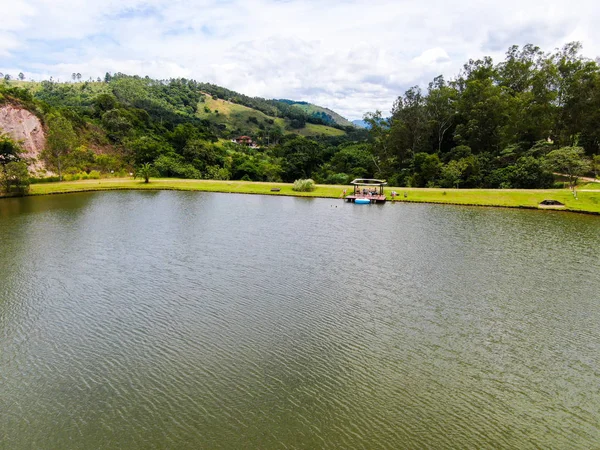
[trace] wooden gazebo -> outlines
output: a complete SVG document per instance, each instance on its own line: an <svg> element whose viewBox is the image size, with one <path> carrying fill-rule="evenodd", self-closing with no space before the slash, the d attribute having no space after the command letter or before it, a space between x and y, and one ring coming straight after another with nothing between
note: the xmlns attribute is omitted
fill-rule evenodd
<svg viewBox="0 0 600 450"><path fill-rule="evenodd" d="M368 199L372 203L385 203L386 199L384 192L384 188L387 184L386 180L370 179L355 179L349 184L353 185L354 190L352 195L348 195L344 198L349 202L354 202L358 199Z"/></svg>

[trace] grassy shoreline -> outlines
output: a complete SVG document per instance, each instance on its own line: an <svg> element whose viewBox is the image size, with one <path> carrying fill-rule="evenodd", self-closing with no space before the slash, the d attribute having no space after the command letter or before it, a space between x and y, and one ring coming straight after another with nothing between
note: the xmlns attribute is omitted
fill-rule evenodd
<svg viewBox="0 0 600 450"><path fill-rule="evenodd" d="M342 198L344 188L351 193L350 186L330 185L318 185L314 192L296 192L292 190L292 184L280 183L175 179L153 179L147 185L142 181L129 178L113 179L106 179L32 184L28 196L111 190L172 190L291 196L299 197ZM558 200L566 205L565 211L600 214L600 190L579 190L577 200L568 189L527 190L461 189L423 188L391 188L385 188L389 200L392 189L398 192L397 202L433 203L478 206L505 207L537 209L540 202L547 199ZM270 189L280 189L275 193Z"/></svg>

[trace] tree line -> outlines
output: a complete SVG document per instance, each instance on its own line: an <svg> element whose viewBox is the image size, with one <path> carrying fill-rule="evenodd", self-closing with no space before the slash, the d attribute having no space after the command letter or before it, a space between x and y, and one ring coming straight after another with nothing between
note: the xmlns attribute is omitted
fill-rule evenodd
<svg viewBox="0 0 600 450"><path fill-rule="evenodd" d="M378 111L365 115L369 130L346 127L344 135L303 137L292 132L312 120L317 123L328 120L323 115L311 118L291 101L270 100L246 96L218 86L186 79L154 80L150 78L107 73L102 82L57 83L51 80L32 85L16 85L6 80L0 87L0 102L17 102L39 116L47 130L48 142L42 156L48 167L60 177L95 172L127 173L149 163L162 176L292 182L298 179L312 178L319 183L345 184L354 178L385 178L393 186L476 188L545 188L554 186L553 172L564 174L572 184L580 174L599 172L600 159L600 70L598 62L582 57L580 43L571 43L549 54L532 45L510 47L503 62L494 63L490 57L468 61L456 77L448 80L439 75L424 89L414 86L398 97L389 115ZM248 119L248 128L217 124L201 118L197 110L206 94L259 110L269 116L263 123L254 118ZM259 146L252 148L233 143L230 139L242 134L250 135ZM15 157L0 159L0 164L17 163ZM277 125L276 120L283 120L284 128Z"/></svg>
<svg viewBox="0 0 600 450"><path fill-rule="evenodd" d="M560 167L549 162L548 157L553 151L564 148L566 153L579 156L581 170L591 169L587 161L600 152L600 70L597 62L580 56L580 43L571 43L552 53L545 53L535 45L513 46L506 52L505 60L495 64L490 57L468 61L455 79L447 81L441 76L434 78L425 91L417 86L408 89L395 103L390 117L384 118L379 111L364 118L370 124L373 152L378 159L381 175L391 179L395 185L425 186L430 185L469 187L508 187L523 188L548 187L552 185L551 171Z"/></svg>

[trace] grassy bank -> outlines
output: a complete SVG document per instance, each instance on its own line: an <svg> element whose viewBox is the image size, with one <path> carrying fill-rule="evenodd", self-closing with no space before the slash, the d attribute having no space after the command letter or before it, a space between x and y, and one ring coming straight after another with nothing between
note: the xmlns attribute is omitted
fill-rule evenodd
<svg viewBox="0 0 600 450"><path fill-rule="evenodd" d="M341 198L344 188L351 192L349 186L319 185L314 192L293 192L291 184L232 181L193 180L175 179L152 179L150 183L146 184L139 180L125 179L101 179L99 180L89 180L35 184L31 186L30 195L38 195L103 190L141 189L160 190L179 190L234 193L280 195L307 197ZM419 202L485 206L536 208L542 200L551 199L560 201L566 205L567 210L600 214L600 191L579 191L577 200L568 189L547 190L435 189L402 188L385 188L389 200L392 189L398 192L397 202ZM281 190L278 192L272 192L276 188Z"/></svg>

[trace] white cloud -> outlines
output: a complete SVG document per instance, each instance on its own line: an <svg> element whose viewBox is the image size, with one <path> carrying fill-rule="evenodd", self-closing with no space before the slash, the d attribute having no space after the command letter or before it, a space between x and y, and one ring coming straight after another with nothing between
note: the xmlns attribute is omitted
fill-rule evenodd
<svg viewBox="0 0 600 450"><path fill-rule="evenodd" d="M600 54L600 29L595 25L596 1L580 0L576 6L555 0L507 0L501 3L475 0L430 0L423 2L371 0L334 0L327 2L312 0L198 0L106 0L102 2L63 0L0 0L3 17L0 23L0 71L14 73L22 70L29 76L67 79L73 71L95 78L109 71L165 78L182 76L216 83L250 95L311 101L334 109L351 118L360 118L364 112L377 109L388 111L396 97L415 83L424 86L436 75L454 76L466 60L486 55L501 58L509 45L533 43L549 51L573 39L582 40L586 55L594 57Z"/></svg>

